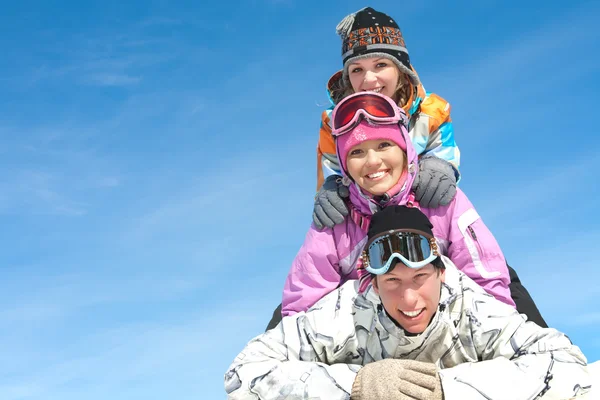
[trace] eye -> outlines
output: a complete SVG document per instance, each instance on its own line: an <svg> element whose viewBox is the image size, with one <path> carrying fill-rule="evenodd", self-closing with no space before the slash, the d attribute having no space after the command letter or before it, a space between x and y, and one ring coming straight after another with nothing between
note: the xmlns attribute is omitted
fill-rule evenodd
<svg viewBox="0 0 600 400"><path fill-rule="evenodd" d="M390 142L381 142L378 147L381 149L393 146L394 145Z"/></svg>
<svg viewBox="0 0 600 400"><path fill-rule="evenodd" d="M356 67L352 69L351 68L350 73L358 73L362 71L362 68L358 67Z"/></svg>
<svg viewBox="0 0 600 400"><path fill-rule="evenodd" d="M363 152L362 151L361 149L355 149L350 152L351 157L352 156L359 155Z"/></svg>
<svg viewBox="0 0 600 400"><path fill-rule="evenodd" d="M415 275L415 277L414 278L418 280L421 279L425 278L428 274L426 273L422 273Z"/></svg>
<svg viewBox="0 0 600 400"><path fill-rule="evenodd" d="M377 68L383 68L388 66L388 63L386 62L378 62L376 65Z"/></svg>

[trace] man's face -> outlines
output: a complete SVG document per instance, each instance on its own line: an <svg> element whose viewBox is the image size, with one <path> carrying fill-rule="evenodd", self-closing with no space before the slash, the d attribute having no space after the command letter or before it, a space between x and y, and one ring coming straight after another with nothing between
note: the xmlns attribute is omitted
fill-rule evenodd
<svg viewBox="0 0 600 400"><path fill-rule="evenodd" d="M373 283L375 291L380 297L384 307L391 317L408 332L416 334L424 332L438 309L440 297L441 285L445 278L445 270L436 270L434 266L430 264L419 269L412 269L399 262L390 272L376 277Z"/></svg>

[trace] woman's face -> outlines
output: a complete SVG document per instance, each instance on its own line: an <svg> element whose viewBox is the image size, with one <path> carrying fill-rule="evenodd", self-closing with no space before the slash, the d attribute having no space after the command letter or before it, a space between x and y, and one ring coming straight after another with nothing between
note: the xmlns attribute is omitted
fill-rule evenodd
<svg viewBox="0 0 600 400"><path fill-rule="evenodd" d="M379 196L385 193L397 184L404 170L406 163L406 155L402 149L394 142L387 140L367 140L351 148L346 159L346 164L350 177L364 190L374 195Z"/></svg>
<svg viewBox="0 0 600 400"><path fill-rule="evenodd" d="M368 91L372 91L383 94L393 99L399 82L400 74L398 67L390 60L386 58L373 57L364 59L358 60L349 65L348 70L349 79L354 92Z"/></svg>

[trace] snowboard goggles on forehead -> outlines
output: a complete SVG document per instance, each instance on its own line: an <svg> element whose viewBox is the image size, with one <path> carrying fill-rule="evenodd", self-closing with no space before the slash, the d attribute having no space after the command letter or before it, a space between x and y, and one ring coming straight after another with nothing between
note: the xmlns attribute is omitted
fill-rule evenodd
<svg viewBox="0 0 600 400"><path fill-rule="evenodd" d="M394 230L378 235L369 241L363 254L363 261L365 269L369 272L378 275L386 274L395 259L399 260L408 267L415 269L422 268L436 259L439 255L439 251L434 238L417 231L403 230Z"/></svg>
<svg viewBox="0 0 600 400"><path fill-rule="evenodd" d="M405 126L407 121L405 115L391 99L383 95L372 92L364 92L349 96L340 102L337 107L333 110L332 117L332 134L334 137L339 136L351 130L359 124L362 118L378 124L392 124L402 122Z"/></svg>

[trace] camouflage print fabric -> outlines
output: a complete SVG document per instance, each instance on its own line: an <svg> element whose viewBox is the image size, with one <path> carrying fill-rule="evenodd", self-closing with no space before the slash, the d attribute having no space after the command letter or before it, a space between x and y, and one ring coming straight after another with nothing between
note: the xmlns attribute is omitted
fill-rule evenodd
<svg viewBox="0 0 600 400"><path fill-rule="evenodd" d="M488 399L566 399L583 395L591 389L591 383L585 356L565 335L552 328L542 328L526 320L511 307L486 294L480 287L455 268L448 259L444 258L447 269L438 311L424 333L409 337L388 316L371 286L362 296L358 294L357 281L349 281L328 295L308 310L283 319L277 327L251 340L234 361L225 375L225 387L230 399L329 399L349 399L352 385L357 372L363 365L387 358L410 359L433 363L439 367L445 400Z"/></svg>

